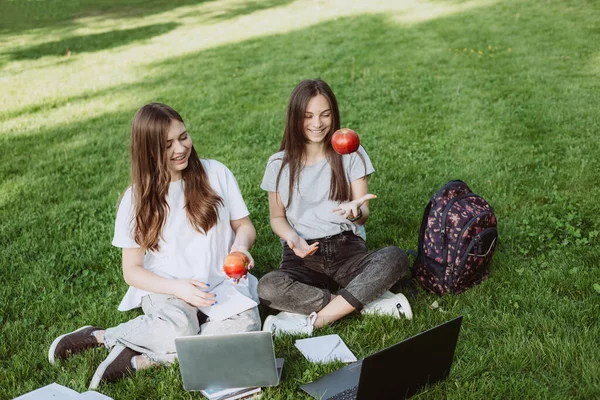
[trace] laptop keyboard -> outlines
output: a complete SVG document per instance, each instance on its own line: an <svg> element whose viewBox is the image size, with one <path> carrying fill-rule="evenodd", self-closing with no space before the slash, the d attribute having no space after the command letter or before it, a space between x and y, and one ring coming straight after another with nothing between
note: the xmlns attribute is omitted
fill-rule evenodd
<svg viewBox="0 0 600 400"><path fill-rule="evenodd" d="M358 387L358 385L353 387L328 398L328 400L355 400L357 395Z"/></svg>

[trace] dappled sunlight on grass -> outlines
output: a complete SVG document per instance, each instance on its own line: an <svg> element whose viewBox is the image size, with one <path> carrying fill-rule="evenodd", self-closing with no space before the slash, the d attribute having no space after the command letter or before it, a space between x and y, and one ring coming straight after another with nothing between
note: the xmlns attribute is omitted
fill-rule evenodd
<svg viewBox="0 0 600 400"><path fill-rule="evenodd" d="M207 1L196 5L186 5L142 18L123 16L117 19L110 19L103 15L85 17L77 19L73 29L58 30L59 35L47 36L43 29L37 37L13 43L4 57L10 59L0 72L0 83L5 95L0 101L0 134L18 135L67 122L61 115L68 113L71 119L80 120L100 115L107 109L112 110L124 105L122 98L105 98L103 102L85 99L99 91L105 92L125 86L144 82L155 74L150 65L171 60L175 63L181 56L224 45L261 37L281 34L314 26L341 18L369 14L383 14L395 21L402 23L421 22L480 6L489 6L492 0L435 3L414 0L392 1L349 2L338 0L304 0L291 2L287 0L256 1L240 0ZM23 110L43 108L55 103L54 109L31 120ZM61 109L64 99L81 98L81 104L72 104L76 109ZM136 32L139 37L122 36L118 32ZM44 74L40 74L38 66L43 66Z"/></svg>
<svg viewBox="0 0 600 400"><path fill-rule="evenodd" d="M451 1L442 3L433 1L431 2L418 1L414 0L400 2L405 8L393 15L392 19L397 22L406 24L415 23L431 20L437 18L448 16L458 13L481 7L488 7L498 2L495 0L473 0L455 3Z"/></svg>
<svg viewBox="0 0 600 400"><path fill-rule="evenodd" d="M128 44L132 42L146 39L163 34L175 28L177 24L173 22L153 25L146 25L142 27L117 30L111 30L106 32L76 36L72 36L67 39L48 42L32 47L27 47L21 50L12 51L10 55L13 60L36 59L48 56L64 56L67 48L69 52L76 51L79 53L77 54L100 51Z"/></svg>
<svg viewBox="0 0 600 400"><path fill-rule="evenodd" d="M64 92L60 102L56 103L52 101L42 108L34 108L34 114L24 113L17 117L7 119L0 124L1 130L9 136L17 135L35 135L45 131L74 123L101 117L105 114L123 111L123 109L134 108L134 104L140 104L151 100L149 99L139 99L139 92L123 93L116 89L111 93L104 92L96 96L89 94L70 100L68 92ZM116 92L121 94L115 97Z"/></svg>

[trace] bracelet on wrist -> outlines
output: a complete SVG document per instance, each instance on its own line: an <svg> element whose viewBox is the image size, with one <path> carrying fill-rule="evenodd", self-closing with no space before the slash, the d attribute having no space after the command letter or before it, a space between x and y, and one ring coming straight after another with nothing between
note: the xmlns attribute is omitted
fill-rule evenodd
<svg viewBox="0 0 600 400"><path fill-rule="evenodd" d="M354 222L361 218L363 214L362 213L362 209L360 208L359 207L357 215L353 218L347 218L350 222Z"/></svg>

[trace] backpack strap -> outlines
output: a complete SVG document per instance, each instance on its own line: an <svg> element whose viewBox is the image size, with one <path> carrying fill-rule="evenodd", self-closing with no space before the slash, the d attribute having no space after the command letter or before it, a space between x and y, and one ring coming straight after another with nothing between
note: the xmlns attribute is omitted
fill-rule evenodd
<svg viewBox="0 0 600 400"><path fill-rule="evenodd" d="M390 290L395 293L402 291L403 292L408 292L408 293L412 299L415 299L419 293L417 288L413 281L412 276L414 275L413 270L413 266L409 267L410 275L405 276L401 280L394 284ZM417 258L418 254L417 251L408 249L404 252Z"/></svg>
<svg viewBox="0 0 600 400"><path fill-rule="evenodd" d="M409 255L413 255L411 256L417 257L418 255L417 251L409 249L408 248L405 252Z"/></svg>
<svg viewBox="0 0 600 400"><path fill-rule="evenodd" d="M412 279L409 279L406 286L411 296L411 299L416 299L418 295L419 291L418 290Z"/></svg>
<svg viewBox="0 0 600 400"><path fill-rule="evenodd" d="M390 289L391 292L396 293L401 292L409 294L411 299L415 299L419 292L415 285L411 276L407 275L399 281L393 285Z"/></svg>
<svg viewBox="0 0 600 400"><path fill-rule="evenodd" d="M417 254L413 254L417 259L418 259L422 251L422 247L423 243L425 230L427 226L429 213L431 209L433 201L434 200L430 200L425 209L424 212L421 223L419 231L418 241ZM407 251L408 254L412 254L410 251Z"/></svg>

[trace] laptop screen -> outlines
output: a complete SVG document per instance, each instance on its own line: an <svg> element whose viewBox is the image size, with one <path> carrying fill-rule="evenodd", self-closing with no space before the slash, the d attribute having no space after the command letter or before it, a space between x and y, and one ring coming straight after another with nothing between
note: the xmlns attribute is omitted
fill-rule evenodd
<svg viewBox="0 0 600 400"><path fill-rule="evenodd" d="M411 396L421 390L425 385L434 383L448 376L451 367L461 325L462 315L454 319L430 329L367 357L363 360L337 370L311 383L302 385L301 389L317 399L344 398L353 398L353 392L358 400L387 399L400 399ZM346 397L348 393L352 397Z"/></svg>
<svg viewBox="0 0 600 400"><path fill-rule="evenodd" d="M447 377L450 371L460 328L462 320L462 315L454 319L414 336L364 359L361 372L357 396L358 400L378 398L385 399L392 394L398 399L408 397L416 393L426 385L434 383Z"/></svg>

